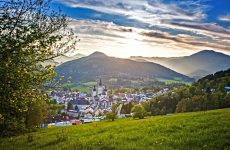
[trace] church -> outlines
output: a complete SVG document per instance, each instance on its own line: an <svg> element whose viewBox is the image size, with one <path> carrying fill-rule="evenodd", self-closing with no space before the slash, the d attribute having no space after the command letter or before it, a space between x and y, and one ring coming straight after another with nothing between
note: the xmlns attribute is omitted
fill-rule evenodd
<svg viewBox="0 0 230 150"><path fill-rule="evenodd" d="M92 94L93 104L94 107L102 109L107 109L112 107L112 100L109 99L107 87L102 84L102 80L100 79L96 90L96 86L95 84L92 90Z"/></svg>
<svg viewBox="0 0 230 150"><path fill-rule="evenodd" d="M97 89L96 90L96 85L94 85L92 92L92 96L94 99L95 96L102 97L107 97L107 90L106 86L103 86L101 78L100 81L99 81Z"/></svg>

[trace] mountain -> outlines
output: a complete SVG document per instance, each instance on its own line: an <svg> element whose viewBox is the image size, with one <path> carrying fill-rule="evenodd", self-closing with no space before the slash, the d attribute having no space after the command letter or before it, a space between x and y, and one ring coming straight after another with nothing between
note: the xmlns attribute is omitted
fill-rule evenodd
<svg viewBox="0 0 230 150"><path fill-rule="evenodd" d="M96 52L88 56L78 59L64 63L56 67L56 71L60 76L64 76L66 79L70 77L72 78L72 82L81 82L94 81L100 78L108 78L133 79L141 79L145 78L152 79L157 79L157 78L173 80L178 79L184 81L192 81L193 79L162 66L151 62L139 62L127 59L123 59L111 57L99 52Z"/></svg>
<svg viewBox="0 0 230 150"><path fill-rule="evenodd" d="M173 57L169 58L159 57L131 57L132 60L136 60L138 61L142 60L157 63L176 71L183 74L193 77L199 78L204 76L210 74L214 73L220 70L225 70L229 68L230 68L230 56L222 53L216 52L212 50L204 50L189 56L181 57Z"/></svg>
<svg viewBox="0 0 230 150"><path fill-rule="evenodd" d="M44 64L45 65L56 65L57 66L63 63L73 60L78 59L84 57L85 57L85 55L78 53L72 56L67 56L65 55L59 56L51 60L46 61Z"/></svg>

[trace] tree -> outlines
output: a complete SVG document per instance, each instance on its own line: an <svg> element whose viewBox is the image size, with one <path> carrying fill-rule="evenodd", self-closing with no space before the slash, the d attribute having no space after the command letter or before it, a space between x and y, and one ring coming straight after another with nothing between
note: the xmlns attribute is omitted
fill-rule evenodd
<svg viewBox="0 0 230 150"><path fill-rule="evenodd" d="M110 111L111 112L107 112L106 115L106 119L113 121L116 119L116 114L114 112Z"/></svg>
<svg viewBox="0 0 230 150"><path fill-rule="evenodd" d="M160 113L162 115L166 115L167 114L165 105L161 110Z"/></svg>
<svg viewBox="0 0 230 150"><path fill-rule="evenodd" d="M117 109L120 104L118 102L117 104L113 104L112 106L112 110L111 111L106 113L106 118L112 121L114 121L116 119L117 115Z"/></svg>
<svg viewBox="0 0 230 150"><path fill-rule="evenodd" d="M26 126L28 129L32 129L38 127L43 120L46 116L47 114L47 110L48 106L46 102L41 99L41 100L34 102L33 102L30 104L31 106L27 113L26 118Z"/></svg>
<svg viewBox="0 0 230 150"><path fill-rule="evenodd" d="M178 103L176 108L176 112L188 112L192 111L192 107L191 102L192 102L189 98L185 98L183 99Z"/></svg>
<svg viewBox="0 0 230 150"><path fill-rule="evenodd" d="M145 108L145 109L148 113L149 112L151 111L150 102L151 101L145 101L140 104Z"/></svg>
<svg viewBox="0 0 230 150"><path fill-rule="evenodd" d="M225 97L224 98L224 105L223 103L224 108L226 108L230 107L230 93L227 93Z"/></svg>
<svg viewBox="0 0 230 150"><path fill-rule="evenodd" d="M0 115L2 116L2 120L0 123L0 131L1 135L7 135L11 133L15 133L20 132L28 128L29 119L28 115L31 111L35 110L43 104L43 102L48 102L48 98L44 92L47 88L49 86L53 84L53 79L56 74L52 65L44 65L44 62L53 58L61 55L74 48L76 42L76 38L72 31L67 28L68 19L59 11L57 12L50 10L49 4L49 0L4 0L0 2L0 78Z"/></svg>
<svg viewBox="0 0 230 150"><path fill-rule="evenodd" d="M124 114L130 114L131 112L132 106L133 108L133 103L131 102L127 102L129 103L124 103L122 106L121 113Z"/></svg>
<svg viewBox="0 0 230 150"><path fill-rule="evenodd" d="M138 104L134 106L131 111L133 114L133 118L137 118L142 119L147 115L147 113L145 109L142 105Z"/></svg>

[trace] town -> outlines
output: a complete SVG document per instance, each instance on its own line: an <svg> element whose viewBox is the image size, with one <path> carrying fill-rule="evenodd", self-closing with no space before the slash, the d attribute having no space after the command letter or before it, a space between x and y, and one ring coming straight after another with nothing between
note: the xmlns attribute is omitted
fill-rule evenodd
<svg viewBox="0 0 230 150"><path fill-rule="evenodd" d="M116 93L113 95L108 95L108 91L107 86L103 84L102 80L100 79L97 84L92 87L91 93L74 92L61 90L55 90L51 91L48 95L50 99L54 100L56 104L64 105L61 113L66 115L65 117L57 116L54 117L47 122L48 127L51 126L66 126L74 124L86 123L98 121L105 119L105 114L111 111L113 104L119 103L120 105L117 109L117 118L123 118L132 115L130 114L122 114L121 111L122 105L133 102L139 103L139 104L145 101L151 100L155 96L168 92L170 90L167 87L155 93L151 92L152 93L143 93L145 92L137 93Z"/></svg>

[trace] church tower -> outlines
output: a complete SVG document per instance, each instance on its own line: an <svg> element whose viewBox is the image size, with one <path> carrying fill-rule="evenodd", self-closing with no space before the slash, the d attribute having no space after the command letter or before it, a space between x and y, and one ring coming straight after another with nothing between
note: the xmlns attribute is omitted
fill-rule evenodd
<svg viewBox="0 0 230 150"><path fill-rule="evenodd" d="M106 98L108 95L108 91L106 86L105 85L104 91Z"/></svg>
<svg viewBox="0 0 230 150"><path fill-rule="evenodd" d="M97 95L96 90L95 84L92 91L92 96L93 98Z"/></svg>
<svg viewBox="0 0 230 150"><path fill-rule="evenodd" d="M104 88L102 84L102 80L100 79L98 86L98 95L101 95L103 92Z"/></svg>

